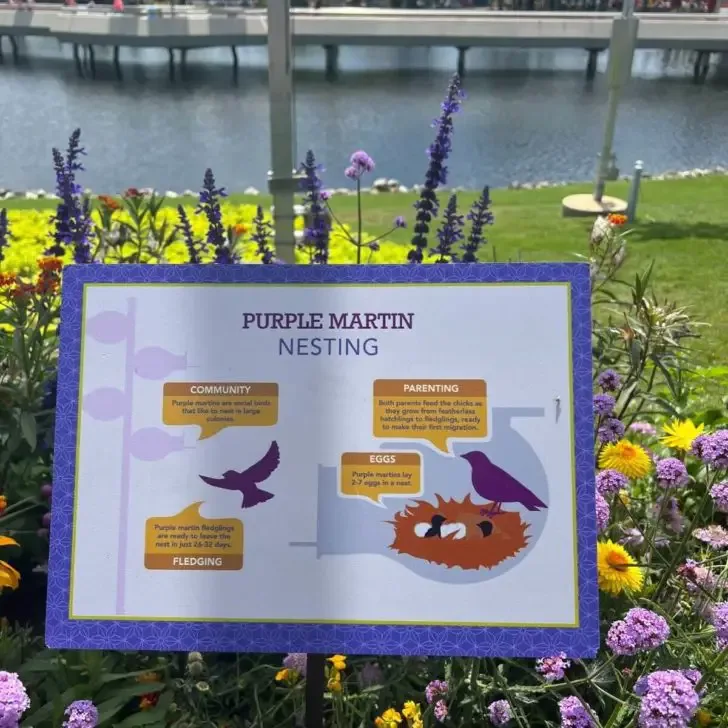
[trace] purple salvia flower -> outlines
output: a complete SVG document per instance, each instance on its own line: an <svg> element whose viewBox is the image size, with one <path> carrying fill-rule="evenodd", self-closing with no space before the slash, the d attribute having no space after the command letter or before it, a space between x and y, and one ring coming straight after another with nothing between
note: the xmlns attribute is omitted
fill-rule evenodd
<svg viewBox="0 0 728 728"><path fill-rule="evenodd" d="M431 704L441 698L446 697L449 689L449 685L447 681L437 680L433 680L425 687L425 695L427 703Z"/></svg>
<svg viewBox="0 0 728 728"><path fill-rule="evenodd" d="M60 199L55 214L51 219L54 227L53 236L53 244L44 254L56 257L63 257L67 247L73 247L74 262L82 264L91 262L91 223L89 203L87 199L81 201L82 188L76 181L75 173L84 169L78 158L85 154L85 149L80 146L80 129L76 129L70 136L65 157L57 148L52 149L56 179L56 193Z"/></svg>
<svg viewBox="0 0 728 728"><path fill-rule="evenodd" d="M437 130L436 138L428 149L429 163L424 185L420 193L420 198L414 204L416 214L412 244L413 248L407 253L410 263L419 264L423 262L428 243L429 226L432 220L439 213L439 204L436 191L440 185L447 184L447 170L446 163L452 148L453 115L459 111L464 94L462 90L459 76L455 74L450 82L445 100L442 104L440 117L432 123Z"/></svg>
<svg viewBox="0 0 728 728"><path fill-rule="evenodd" d="M619 389L621 385L621 377L614 369L607 369L600 373L597 378L597 384L606 392L613 392Z"/></svg>
<svg viewBox="0 0 728 728"><path fill-rule="evenodd" d="M477 262L477 254L481 247L488 242L483 236L484 226L494 224L494 216L490 209L491 200L489 194L489 187L485 186L480 196L473 204L467 215L467 219L471 221L471 227L470 232L465 241L460 247L463 251L462 262L467 263L473 263Z"/></svg>
<svg viewBox="0 0 728 728"><path fill-rule="evenodd" d="M4 252L9 243L9 225L7 209L3 208L0 211L0 262L4 261L5 254Z"/></svg>
<svg viewBox="0 0 728 728"><path fill-rule="evenodd" d="M504 726L511 720L513 716L510 705L507 700L496 700L488 706L488 713L490 722L495 726Z"/></svg>
<svg viewBox="0 0 728 728"><path fill-rule="evenodd" d="M309 224L304 233L305 244L311 248L311 262L317 264L328 264L328 255L330 228L323 204L325 200L322 191L322 183L320 178L321 166L316 163L313 151L309 150L306 155L305 161L300 165L300 171L304 174L301 183L309 217Z"/></svg>
<svg viewBox="0 0 728 728"><path fill-rule="evenodd" d="M189 263L194 264L201 264L200 254L204 252L205 246L195 239L190 221L186 211L182 205L178 205L177 209L179 221L178 229L181 233L189 254Z"/></svg>
<svg viewBox="0 0 728 728"><path fill-rule="evenodd" d="M715 508L720 512L728 513L728 480L724 480L711 487L710 494L713 500Z"/></svg>
<svg viewBox="0 0 728 728"><path fill-rule="evenodd" d="M538 659L536 665L536 671L541 674L546 682L555 682L564 678L566 670L571 666L571 661L567 658L566 653L562 652L554 656Z"/></svg>
<svg viewBox="0 0 728 728"><path fill-rule="evenodd" d="M402 216L397 216L394 221L394 228L403 229L407 227L407 223L404 217Z"/></svg>
<svg viewBox="0 0 728 728"><path fill-rule="evenodd" d="M633 423L629 426L629 430L638 434L645 436L656 436L656 428L652 424L647 422L638 421Z"/></svg>
<svg viewBox="0 0 728 728"><path fill-rule="evenodd" d="M603 531L608 527L610 518L610 509L609 505L603 496L598 491L596 494L596 513L597 527L599 532Z"/></svg>
<svg viewBox="0 0 728 728"><path fill-rule="evenodd" d="M705 464L717 469L728 469L728 429L724 429L696 437L691 446L691 452L702 460Z"/></svg>
<svg viewBox="0 0 728 728"><path fill-rule="evenodd" d="M692 682L679 670L665 670L655 672L639 679L634 688L636 694L642 697L638 721L639 728L686 728L696 711L699 703L699 697Z"/></svg>
<svg viewBox="0 0 728 728"><path fill-rule="evenodd" d="M615 621L611 626L607 635L606 644L615 655L632 656L645 651L657 648L666 642L670 634L669 626L663 617L649 610L642 608L634 608L629 610L623 619Z"/></svg>
<svg viewBox="0 0 728 728"><path fill-rule="evenodd" d="M306 677L307 663L307 653L289 653L283 660L283 666L288 669L293 670L302 676Z"/></svg>
<svg viewBox="0 0 728 728"><path fill-rule="evenodd" d="M453 248L463 237L462 227L463 229L464 219L462 215L457 214L457 198L454 193L450 198L444 213L441 227L437 233L438 241L438 245L429 252L433 256L439 256L435 263L445 263L452 262L457 260L457 254L453 252Z"/></svg>
<svg viewBox="0 0 728 728"><path fill-rule="evenodd" d="M699 540L707 544L715 549L724 549L728 548L728 531L720 525L712 524L706 527L695 529L692 535Z"/></svg>
<svg viewBox="0 0 728 728"><path fill-rule="evenodd" d="M575 696L571 696L561 699L558 704L562 728L594 728L596 725L594 712L589 708L583 704L579 698Z"/></svg>
<svg viewBox="0 0 728 728"><path fill-rule="evenodd" d="M602 417L609 417L613 414L615 406L615 400L612 395L600 393L593 396L593 412L595 416Z"/></svg>
<svg viewBox="0 0 728 728"><path fill-rule="evenodd" d="M99 712L94 703L88 700L78 700L70 704L66 709L64 713L67 719L63 724L63 728L96 728L99 720Z"/></svg>
<svg viewBox="0 0 728 728"><path fill-rule="evenodd" d="M629 485L629 479L622 473L612 469L608 469L600 471L596 475L596 487L598 492L604 496L615 494Z"/></svg>
<svg viewBox="0 0 728 728"><path fill-rule="evenodd" d="M212 170L208 168L205 172L202 189L199 194L199 201L195 213L204 214L208 222L208 229L206 237L206 244L213 250L216 264L229 264L238 262L231 242L226 237L222 221L222 214L220 200L226 196L225 187L217 188Z"/></svg>
<svg viewBox="0 0 728 728"><path fill-rule="evenodd" d="M664 488L679 487L686 486L689 482L689 476L686 467L682 461L673 457L669 457L658 461L656 464L656 477L658 484Z"/></svg>
<svg viewBox="0 0 728 728"><path fill-rule="evenodd" d="M257 245L257 252L263 264L270 264L274 262L275 256L270 244L273 227L271 223L265 219L262 206L258 205L253 221L253 232L250 239Z"/></svg>
<svg viewBox="0 0 728 728"><path fill-rule="evenodd" d="M445 721L449 713L448 706L444 700L440 699L435 703L433 711L436 721L441 723Z"/></svg>
<svg viewBox="0 0 728 728"><path fill-rule="evenodd" d="M604 420L597 430L597 437L600 442L604 444L609 443L616 443L621 439L625 431L625 427L621 420L614 418L609 418Z"/></svg>

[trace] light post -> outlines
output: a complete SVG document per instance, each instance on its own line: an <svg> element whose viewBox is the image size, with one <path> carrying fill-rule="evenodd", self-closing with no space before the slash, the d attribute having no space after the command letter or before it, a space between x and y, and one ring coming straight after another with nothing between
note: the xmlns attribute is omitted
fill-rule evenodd
<svg viewBox="0 0 728 728"><path fill-rule="evenodd" d="M598 160L596 182L593 197L597 203L601 203L613 158L612 150L618 107L622 90L630 78L638 30L639 20L634 14L635 0L624 0L622 15L614 19L609 49L608 75L609 93L607 117L605 125L602 150Z"/></svg>
<svg viewBox="0 0 728 728"><path fill-rule="evenodd" d="M277 258L288 263L295 263L294 206L294 195L298 184L294 169L295 149L295 130L293 96L293 59L291 29L290 0L274 0L267 3L269 78L270 136L271 150L271 170L268 183L274 206L273 216Z"/></svg>

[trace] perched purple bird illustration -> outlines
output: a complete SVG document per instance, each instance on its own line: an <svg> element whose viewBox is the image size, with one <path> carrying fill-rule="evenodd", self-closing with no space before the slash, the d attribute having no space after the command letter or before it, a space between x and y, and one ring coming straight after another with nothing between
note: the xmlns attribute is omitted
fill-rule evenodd
<svg viewBox="0 0 728 728"><path fill-rule="evenodd" d="M490 515L500 512L501 503L519 503L530 511L537 511L548 506L533 493L516 479L505 471L491 462L489 458L482 451L471 451L460 456L468 461L471 467L471 477L474 490L482 497L492 502L493 506L489 512Z"/></svg>
<svg viewBox="0 0 728 728"><path fill-rule="evenodd" d="M239 490L243 496L241 508L249 508L265 502L273 498L275 495L256 486L268 479L278 467L280 462L280 454L277 442L273 441L265 455L256 463L242 472L231 470L225 472L222 478L213 478L200 475L201 480L212 486L228 490Z"/></svg>

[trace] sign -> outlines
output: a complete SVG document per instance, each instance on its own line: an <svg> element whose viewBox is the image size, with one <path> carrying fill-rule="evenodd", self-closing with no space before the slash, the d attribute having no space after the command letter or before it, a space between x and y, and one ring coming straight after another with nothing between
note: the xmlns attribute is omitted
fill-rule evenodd
<svg viewBox="0 0 728 728"><path fill-rule="evenodd" d="M73 266L64 271L47 640L55 648L299 652L536 657L562 650L574 657L594 655L599 640L595 542L590 295L589 268L579 263L407 266Z"/></svg>

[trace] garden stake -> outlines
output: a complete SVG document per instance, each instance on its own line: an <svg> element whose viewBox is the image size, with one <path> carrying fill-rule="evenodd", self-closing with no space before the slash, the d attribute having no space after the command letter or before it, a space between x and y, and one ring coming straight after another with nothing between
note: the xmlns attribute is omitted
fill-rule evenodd
<svg viewBox="0 0 728 728"><path fill-rule="evenodd" d="M323 728L323 704L325 680L325 658L323 654L308 653L306 657L305 715L305 728Z"/></svg>

